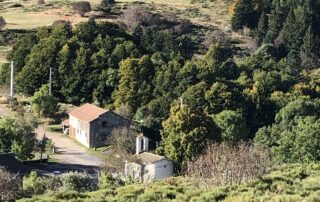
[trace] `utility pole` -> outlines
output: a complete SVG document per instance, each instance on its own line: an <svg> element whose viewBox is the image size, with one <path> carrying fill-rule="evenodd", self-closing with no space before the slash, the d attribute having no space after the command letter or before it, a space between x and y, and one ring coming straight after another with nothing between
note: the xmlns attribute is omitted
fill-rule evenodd
<svg viewBox="0 0 320 202"><path fill-rule="evenodd" d="M52 95L52 68L50 68L49 77L49 95Z"/></svg>
<svg viewBox="0 0 320 202"><path fill-rule="evenodd" d="M13 98L13 91L14 85L13 87L14 83L14 77L13 79L14 72L14 68L13 61L11 61L11 66L10 64L11 68L10 81L10 97Z"/></svg>

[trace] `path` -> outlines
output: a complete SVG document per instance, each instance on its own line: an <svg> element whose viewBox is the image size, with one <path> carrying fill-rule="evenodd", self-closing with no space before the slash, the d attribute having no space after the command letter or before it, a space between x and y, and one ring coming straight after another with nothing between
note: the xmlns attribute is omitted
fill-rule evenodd
<svg viewBox="0 0 320 202"><path fill-rule="evenodd" d="M93 155L87 153L87 149L83 146L79 145L72 140L58 133L50 132L46 131L46 137L50 139L54 142L56 150L56 154L52 156L55 159L60 163L76 165L89 166L99 166L102 162L99 158ZM38 140L43 138L44 131L43 127L39 127L37 130L37 136Z"/></svg>

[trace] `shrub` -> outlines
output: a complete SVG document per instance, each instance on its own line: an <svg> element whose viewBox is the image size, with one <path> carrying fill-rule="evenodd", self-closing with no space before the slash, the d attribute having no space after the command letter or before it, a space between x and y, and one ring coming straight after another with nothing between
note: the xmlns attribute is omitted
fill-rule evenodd
<svg viewBox="0 0 320 202"><path fill-rule="evenodd" d="M105 13L106 13L110 12L112 5L115 4L115 0L102 0L100 4L99 9Z"/></svg>
<svg viewBox="0 0 320 202"><path fill-rule="evenodd" d="M37 3L37 4L41 5L45 4L45 0L38 0Z"/></svg>
<svg viewBox="0 0 320 202"><path fill-rule="evenodd" d="M217 44L226 45L230 44L230 42L226 35L223 31L219 30L216 30L206 35L206 37L203 43L206 48L208 48L212 45Z"/></svg>
<svg viewBox="0 0 320 202"><path fill-rule="evenodd" d="M23 7L23 5L19 3L15 3L11 4L7 7L10 8L18 8Z"/></svg>
<svg viewBox="0 0 320 202"><path fill-rule="evenodd" d="M161 20L158 15L152 13L147 11L141 7L137 6L131 6L124 10L122 15L121 17L121 21L125 24L127 28L134 30L137 26L142 25L150 26L155 25L159 25L161 22Z"/></svg>
<svg viewBox="0 0 320 202"><path fill-rule="evenodd" d="M84 16L86 12L90 12L91 10L91 6L89 2L85 1L80 1L73 4L73 10L77 13L82 17Z"/></svg>
<svg viewBox="0 0 320 202"><path fill-rule="evenodd" d="M38 177L36 172L31 172L29 176L24 177L23 190L26 196L38 195L43 194L48 191L61 191L61 193L68 191L75 191L71 193L82 192L91 191L95 189L96 185L92 181L87 173L71 172L66 173L56 176L50 178Z"/></svg>
<svg viewBox="0 0 320 202"><path fill-rule="evenodd" d="M4 168L0 167L0 201L13 201L18 198L18 197L21 193L21 188L19 176L16 174L12 174L5 170Z"/></svg>
<svg viewBox="0 0 320 202"><path fill-rule="evenodd" d="M191 177L199 178L205 186L216 185L226 185L239 184L245 182L250 181L266 173L267 168L269 167L271 163L269 153L267 150L260 148L254 146L248 143L240 143L234 146L230 146L224 143L220 144L213 144L209 145L204 154L197 158L187 163L186 174Z"/></svg>
<svg viewBox="0 0 320 202"><path fill-rule="evenodd" d="M70 24L70 22L65 20L60 20L62 19L58 20L55 20L52 24L52 26L54 26L62 24Z"/></svg>
<svg viewBox="0 0 320 202"><path fill-rule="evenodd" d="M95 186L87 173L73 172L68 172L70 173L65 173L59 176L59 178L62 184L62 187L59 189L66 190L73 190L82 192L92 190L96 187Z"/></svg>
<svg viewBox="0 0 320 202"><path fill-rule="evenodd" d="M6 24L6 23L5 19L1 16L0 17L0 29L2 29Z"/></svg>
<svg viewBox="0 0 320 202"><path fill-rule="evenodd" d="M116 188L124 185L124 182L120 179L112 177L111 175L103 171L102 170L99 174L99 178L98 185L99 189L114 189Z"/></svg>
<svg viewBox="0 0 320 202"><path fill-rule="evenodd" d="M24 177L23 182L23 189L24 193L26 196L39 195L45 193L45 192L47 188L47 182L44 178L38 177L37 173L36 171L32 171L29 175L29 176Z"/></svg>

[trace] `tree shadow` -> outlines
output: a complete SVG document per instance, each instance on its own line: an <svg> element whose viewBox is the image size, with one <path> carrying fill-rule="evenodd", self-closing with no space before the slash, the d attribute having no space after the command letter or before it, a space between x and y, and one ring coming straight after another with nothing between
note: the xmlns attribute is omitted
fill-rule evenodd
<svg viewBox="0 0 320 202"><path fill-rule="evenodd" d="M37 172L39 176L51 176L58 175L64 173L71 172L85 172L89 174L92 178L97 178L99 167L97 166L92 166L76 164L58 163L53 162L43 163L38 163L30 162L30 163L26 165L32 170Z"/></svg>

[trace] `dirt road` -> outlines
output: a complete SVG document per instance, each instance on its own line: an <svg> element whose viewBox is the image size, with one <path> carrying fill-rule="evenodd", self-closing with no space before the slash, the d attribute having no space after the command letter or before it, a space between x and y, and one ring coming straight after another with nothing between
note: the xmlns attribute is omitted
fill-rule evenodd
<svg viewBox="0 0 320 202"><path fill-rule="evenodd" d="M72 140L58 133L50 132L46 131L46 137L50 139L54 142L56 150L55 149L56 154L51 156L55 159L60 163L76 165L91 166L99 166L102 162L99 158L93 155L87 153L87 149L83 146L79 145ZM43 127L39 127L37 130L37 136L38 140L43 138L44 131Z"/></svg>

